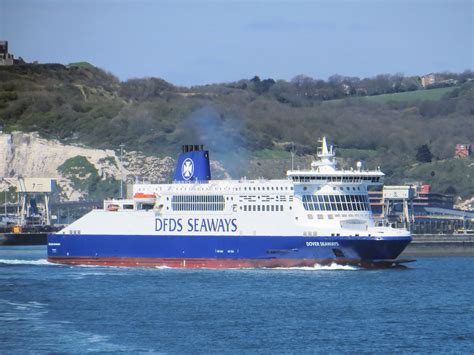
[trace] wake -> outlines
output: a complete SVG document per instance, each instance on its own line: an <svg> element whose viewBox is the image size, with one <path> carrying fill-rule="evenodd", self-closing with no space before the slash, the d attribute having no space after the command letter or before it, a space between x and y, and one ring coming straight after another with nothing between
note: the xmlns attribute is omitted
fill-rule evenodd
<svg viewBox="0 0 474 355"><path fill-rule="evenodd" d="M333 263L329 265L319 265L300 267L281 267L275 268L273 269L282 270L294 270L315 271L334 271L338 270L353 271L360 270L360 268L355 266L349 265L341 265Z"/></svg>
<svg viewBox="0 0 474 355"><path fill-rule="evenodd" d="M0 259L0 264L9 265L37 265L43 266L45 265L50 266L59 265L57 264L48 262L47 259L30 260L14 259Z"/></svg>

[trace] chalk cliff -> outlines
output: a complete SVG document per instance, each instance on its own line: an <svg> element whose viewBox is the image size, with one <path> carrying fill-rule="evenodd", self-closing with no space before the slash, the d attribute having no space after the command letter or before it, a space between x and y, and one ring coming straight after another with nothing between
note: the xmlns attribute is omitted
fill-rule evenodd
<svg viewBox="0 0 474 355"><path fill-rule="evenodd" d="M145 180L152 182L165 182L169 177L174 167L174 160L170 157L161 158L146 156L140 152L132 151L124 151L122 170L120 166L120 158L115 151L95 149L79 146L64 144L57 140L51 140L40 137L37 133L14 132L10 134L0 133L0 177L44 177L57 179L59 185L69 200L76 200L84 196L84 192L76 191L67 178L61 175L58 169L66 160L79 156L83 156L95 167L101 179L114 178L119 181L122 175L125 181Z"/></svg>

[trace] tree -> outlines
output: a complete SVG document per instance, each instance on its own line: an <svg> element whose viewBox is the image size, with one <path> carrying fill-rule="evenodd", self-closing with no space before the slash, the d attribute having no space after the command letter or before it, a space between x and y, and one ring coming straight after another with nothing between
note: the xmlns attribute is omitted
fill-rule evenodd
<svg viewBox="0 0 474 355"><path fill-rule="evenodd" d="M416 156L416 160L420 162L431 162L432 160L433 155L430 150L427 144L426 144L419 146L417 149Z"/></svg>
<svg viewBox="0 0 474 355"><path fill-rule="evenodd" d="M266 80L258 81L254 81L254 90L257 95L260 95L265 93L268 92L272 85L273 86L275 83L276 82L272 79L264 79Z"/></svg>
<svg viewBox="0 0 474 355"><path fill-rule="evenodd" d="M455 195L457 194L457 190L454 187L450 185L450 186L447 187L445 191L445 193L451 195Z"/></svg>
<svg viewBox="0 0 474 355"><path fill-rule="evenodd" d="M259 75L258 77L257 75L253 77L250 81L255 83L259 83L261 81L259 77Z"/></svg>

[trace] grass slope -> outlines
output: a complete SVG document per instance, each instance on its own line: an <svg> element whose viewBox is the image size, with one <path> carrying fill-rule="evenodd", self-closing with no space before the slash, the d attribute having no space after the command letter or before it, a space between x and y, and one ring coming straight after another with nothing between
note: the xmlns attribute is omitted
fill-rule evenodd
<svg viewBox="0 0 474 355"><path fill-rule="evenodd" d="M398 103L400 102L407 103L419 101L436 101L441 99L445 95L451 92L456 89L459 89L459 87L444 87L442 88L426 89L422 89L414 91L376 95L370 96L364 96L355 98L341 99L330 100L323 102L323 105L340 105L349 99L351 100L364 101L364 100L371 103L385 104L392 103Z"/></svg>
<svg viewBox="0 0 474 355"><path fill-rule="evenodd" d="M457 87L445 87L443 88L427 89L407 92L399 93L387 94L371 96L365 98L370 102L382 103L397 102L411 102L421 100L435 101L440 99L449 92L453 91Z"/></svg>

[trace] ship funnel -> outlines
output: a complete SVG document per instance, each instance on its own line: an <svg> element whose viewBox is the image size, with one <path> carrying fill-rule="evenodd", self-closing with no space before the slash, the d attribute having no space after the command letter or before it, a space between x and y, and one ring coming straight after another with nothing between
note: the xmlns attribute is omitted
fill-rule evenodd
<svg viewBox="0 0 474 355"><path fill-rule="evenodd" d="M203 183L207 182L211 179L209 155L209 152L204 150L202 145L182 145L182 152L178 158L174 178L174 182L181 182Z"/></svg>

